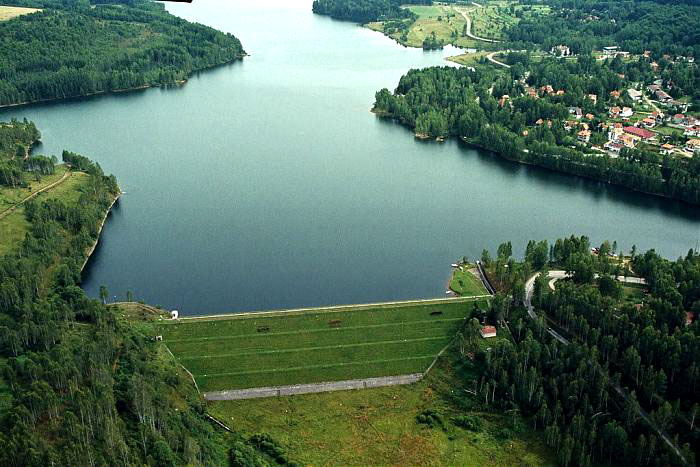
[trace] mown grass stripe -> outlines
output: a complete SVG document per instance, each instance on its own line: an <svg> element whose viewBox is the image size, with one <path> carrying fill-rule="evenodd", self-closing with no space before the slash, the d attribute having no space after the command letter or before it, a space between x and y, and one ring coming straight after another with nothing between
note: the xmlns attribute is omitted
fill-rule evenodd
<svg viewBox="0 0 700 467"><path fill-rule="evenodd" d="M210 377L233 376L240 376L252 374L273 373L286 372L313 369L327 369L339 367L344 367L358 365L364 365L382 363L392 363L401 361L405 361L425 359L434 359L436 355L425 355L424 356L404 357L404 358L377 360L370 360L355 362L348 362L323 365L317 365L294 367L253 370L242 372L231 372L211 374L195 374L195 377L202 377L206 378Z"/></svg>
<svg viewBox="0 0 700 467"><path fill-rule="evenodd" d="M437 340L449 340L449 337L443 336L407 339L358 343L327 346L308 347L288 349L256 351L228 354L211 355L191 356L179 358L180 361L229 357L237 357L261 355L300 352L307 351L340 349L345 348L362 347L366 346L394 344L418 342Z"/></svg>
<svg viewBox="0 0 700 467"><path fill-rule="evenodd" d="M165 335L164 340L169 343L190 342L202 341L223 340L239 338L262 337L267 337L289 335L295 335L307 333L330 332L336 332L344 330L363 329L369 329L383 327L419 324L462 321L467 318L447 318L431 320L411 321L404 321L396 323L388 323L354 326L349 326L337 328L326 328L308 329L293 331L288 331L273 333L256 333L222 336L200 337L173 339L169 339Z"/></svg>

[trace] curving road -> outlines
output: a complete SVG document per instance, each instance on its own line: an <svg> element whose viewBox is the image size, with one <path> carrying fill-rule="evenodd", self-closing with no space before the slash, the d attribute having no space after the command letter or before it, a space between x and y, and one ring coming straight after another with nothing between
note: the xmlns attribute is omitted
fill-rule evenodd
<svg viewBox="0 0 700 467"><path fill-rule="evenodd" d="M48 190L49 190L62 183L73 174L69 169L59 180L43 188L32 193L25 198L20 201L12 206L8 208L0 214L0 219L2 219L18 208L20 206L27 201L35 197L39 194Z"/></svg>
<svg viewBox="0 0 700 467"><path fill-rule="evenodd" d="M493 43L499 42L498 40L483 38L477 36L472 33L471 30L472 23L470 18L467 14L467 11L461 9L455 8L455 10L459 12L464 18L466 22L466 35L471 38L475 40ZM480 7L480 5L474 4Z"/></svg>

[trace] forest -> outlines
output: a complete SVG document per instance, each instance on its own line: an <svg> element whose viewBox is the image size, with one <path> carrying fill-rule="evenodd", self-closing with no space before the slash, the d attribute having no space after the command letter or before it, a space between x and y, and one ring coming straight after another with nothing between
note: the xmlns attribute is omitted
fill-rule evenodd
<svg viewBox="0 0 700 467"><path fill-rule="evenodd" d="M25 202L24 215L30 226L22 245L0 258L0 447L0 464L6 466L87 465L267 465L280 461L286 462L283 451L271 440L262 435L249 439L215 428L206 418L204 404L188 378L180 373L171 357L154 340L148 329L124 318L118 310L86 296L80 286L81 268L89 248L96 241L99 223L119 191L115 178L104 174L99 165L80 155L64 150L63 159L73 170L84 173L77 198L38 198ZM35 164L22 163L26 148L40 137L34 123L14 121L0 124L0 166L18 170L17 186L34 176ZM27 160L43 157L31 154Z"/></svg>
<svg viewBox="0 0 700 467"><path fill-rule="evenodd" d="M484 249L481 260L499 291L487 313L472 313L475 320L495 324L513 339L497 341L491 351L478 351L476 357L484 369L475 386L476 392L486 403L505 411L517 411L529 421L531 428L540 432L563 466L618 465L640 466L694 465L700 450L700 431L696 425L700 398L700 331L697 317L700 312L700 254L693 250L674 261L663 259L653 249L640 255L634 247L627 257L617 250L616 243L603 242L592 255L589 238L572 236L549 245L547 241L529 242L523 261L514 260L510 243L501 244L495 259ZM535 318L529 318L523 307L525 292L524 283L535 271L543 271L534 284L532 296ZM638 276L646 280L647 286L628 299L629 292L614 278L619 275ZM544 275L551 269L565 270L569 278L557 282L553 291ZM480 326L467 326L463 335L465 351L469 351L474 332ZM552 327L568 339L561 341L550 335Z"/></svg>
<svg viewBox="0 0 700 467"><path fill-rule="evenodd" d="M589 58L575 61L544 60L537 64L526 64L530 71L523 82L526 67L519 64L512 67L510 76L502 76L485 66L472 70L465 68L437 67L410 71L402 77L394 93L384 88L376 94L374 110L378 115L392 118L413 129L418 136L438 138L453 136L496 153L508 159L598 180L653 194L679 199L694 204L700 203L700 159L696 156L688 160L665 156L646 148L623 150L620 157L613 158L605 154L589 154L584 147L576 146L575 136L564 128L569 106L579 105L587 111L601 113L605 102L601 98L595 106L586 96L589 92L604 96L626 83L616 71L614 61L601 63ZM512 97L507 105L500 105L495 96L522 96L525 85L537 86L544 83L566 90L564 94L534 99L528 96ZM594 138L603 138L603 129L593 120ZM632 70L637 66L634 62L623 66ZM551 124L542 124L546 119Z"/></svg>
<svg viewBox="0 0 700 467"><path fill-rule="evenodd" d="M20 5L44 8L42 12L25 15L0 23L0 106L21 104L45 100L60 99L153 86L174 85L187 79L193 72L241 59L245 53L238 39L233 36L199 24L191 23L167 13L162 4L143 0L105 3L101 2L46 0L28 0Z"/></svg>
<svg viewBox="0 0 700 467"><path fill-rule="evenodd" d="M572 1L568 0L545 0L545 4L553 8L553 13L536 19L524 19L506 31L510 42L509 47L517 50L536 47L547 50L556 45L565 44L576 54L586 54L606 46L618 45L623 49L637 55L649 49L658 57L665 54L700 57L700 4L691 0L678 1L626 0L621 1L597 0ZM541 0L520 0L521 4L541 4Z"/></svg>
<svg viewBox="0 0 700 467"><path fill-rule="evenodd" d="M414 15L410 10L401 8L401 5L409 4L428 5L432 5L432 0L314 0L312 8L313 12L317 14L326 15L336 19L352 21L363 24L374 21L390 19L414 19Z"/></svg>

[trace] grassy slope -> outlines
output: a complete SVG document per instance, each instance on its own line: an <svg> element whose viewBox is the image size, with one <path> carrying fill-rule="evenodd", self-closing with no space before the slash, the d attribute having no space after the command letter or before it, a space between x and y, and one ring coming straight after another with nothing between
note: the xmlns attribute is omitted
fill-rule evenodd
<svg viewBox="0 0 700 467"><path fill-rule="evenodd" d="M178 323L165 322L158 327L168 346L183 365L193 373L203 391L317 382L414 373L424 371L436 355L454 336L473 306L473 301L422 305L400 306L338 311L280 313L272 315L248 315L223 319L182 321Z"/></svg>
<svg viewBox="0 0 700 467"><path fill-rule="evenodd" d="M479 2L485 7L479 8L471 4L466 6L435 5L431 6L413 5L407 7L419 17L409 28L406 41L401 41L401 32L396 32L389 36L406 46L413 47L422 47L424 39L434 31L438 40L443 40L445 44L452 44L458 47L471 48L487 48L493 50L499 46L461 36L466 21L459 11L466 11L472 20L472 33L480 37L495 39L503 39L503 31L520 20L510 11L511 7L521 11L524 17L548 13L548 7L537 5L525 7L516 1L503 0L494 2ZM369 28L383 33L384 22L374 22L367 24ZM457 38L453 38L453 31L457 34Z"/></svg>
<svg viewBox="0 0 700 467"><path fill-rule="evenodd" d="M0 255L7 253L20 244L29 228L29 223L25 220L23 207L20 207L0 220ZM14 189L6 187L0 187L0 212L4 212L8 208L40 189L60 179L67 170L64 165L58 165L54 175L42 177L40 181L32 181L29 189ZM79 187L86 176L82 173L74 173L70 178L50 190L40 194L34 199L38 200L59 197L68 202L76 202L79 196Z"/></svg>
<svg viewBox="0 0 700 467"><path fill-rule="evenodd" d="M538 436L526 429L514 434L511 417L493 413L463 390L472 386L476 368L472 362L460 360L452 353L441 359L425 380L413 385L275 398L209 403L209 412L247 435L265 431L283 445L291 459L305 465L553 465L555 461ZM483 421L482 432L471 432L455 426L451 421L452 417L467 413L476 415ZM431 428L416 422L416 416L427 409L438 411L446 422L444 428ZM492 345L493 341L482 341L482 345Z"/></svg>
<svg viewBox="0 0 700 467"><path fill-rule="evenodd" d="M462 296L479 295L483 295L488 293L479 279L474 274L469 271L467 266L464 270L460 269L454 269L450 284L450 289L458 294Z"/></svg>
<svg viewBox="0 0 700 467"><path fill-rule="evenodd" d="M41 11L40 9L19 7L9 6L0 6L0 21L4 21L26 14L35 13L33 12Z"/></svg>

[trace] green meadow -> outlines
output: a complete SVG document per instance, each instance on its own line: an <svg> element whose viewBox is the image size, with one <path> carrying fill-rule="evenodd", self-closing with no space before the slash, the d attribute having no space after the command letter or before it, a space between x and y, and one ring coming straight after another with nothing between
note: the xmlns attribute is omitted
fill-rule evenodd
<svg viewBox="0 0 700 467"><path fill-rule="evenodd" d="M164 341L179 362L192 373L202 392L210 391L331 381L417 373L425 371L436 356L455 336L474 306L487 307L483 300L468 298L416 304L383 305L268 313L253 313L220 317L187 319L161 322L158 327Z"/></svg>

